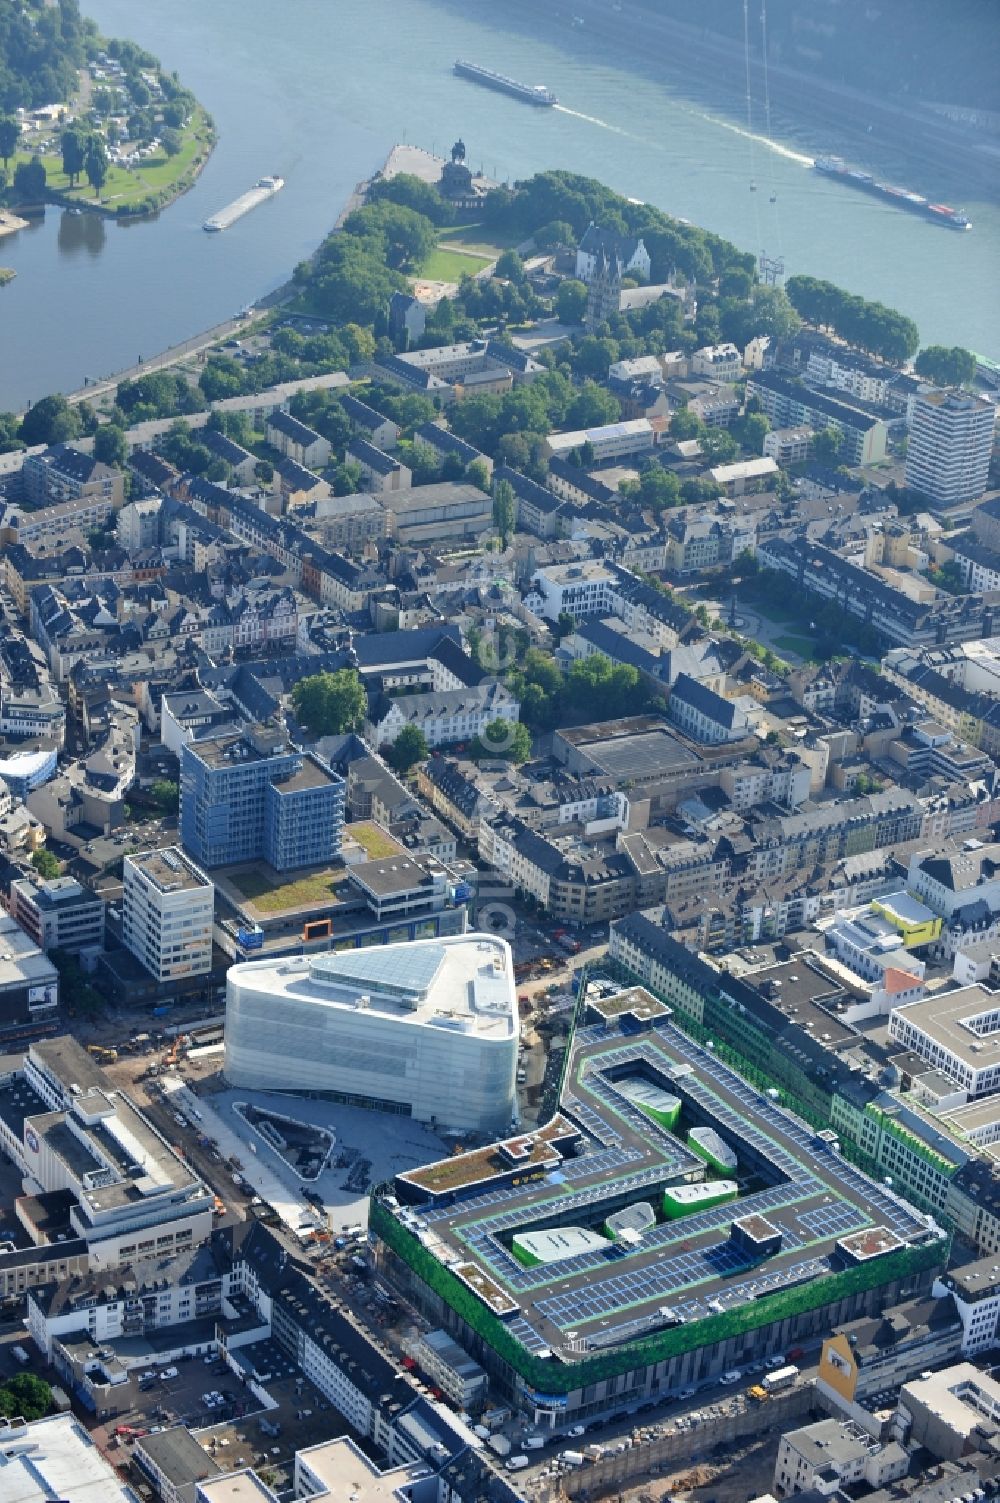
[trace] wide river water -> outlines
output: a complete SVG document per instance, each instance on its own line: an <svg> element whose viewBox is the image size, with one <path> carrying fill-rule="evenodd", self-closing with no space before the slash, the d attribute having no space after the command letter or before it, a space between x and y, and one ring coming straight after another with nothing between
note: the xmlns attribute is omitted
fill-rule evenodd
<svg viewBox="0 0 1000 1503"><path fill-rule="evenodd" d="M0 243L0 263L15 268L18 278L0 292L0 411L114 372L221 321L278 284L325 236L352 187L381 163L394 141L406 140L444 153L461 134L473 165L502 180L558 166L586 173L756 250L783 256L787 272L807 271L899 308L918 321L923 343L958 343L1000 359L1000 205L956 196L976 225L968 235L951 232L817 176L807 165L813 154L837 150L857 161L857 136L839 139L782 109L780 89L771 91L773 145L749 140L738 104L648 67L633 72L580 29L548 30L543 41L506 29L489 6L459 12L437 0L83 0L106 35L131 36L176 70L215 116L220 143L195 187L153 222L127 226L49 210L43 222ZM556 110L539 110L452 76L452 62L462 55L530 82L545 81L561 98ZM219 236L201 230L203 220L269 172L286 178L285 191ZM922 191L947 198L950 186L905 157L898 144L866 163Z"/></svg>

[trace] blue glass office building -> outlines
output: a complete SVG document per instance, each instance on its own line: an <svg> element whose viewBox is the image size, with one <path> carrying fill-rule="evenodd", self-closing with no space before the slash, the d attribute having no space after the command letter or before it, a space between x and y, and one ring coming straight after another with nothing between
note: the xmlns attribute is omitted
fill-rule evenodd
<svg viewBox="0 0 1000 1503"><path fill-rule="evenodd" d="M180 828L183 845L200 865L211 868L262 859L279 872L330 862L340 855L344 819L345 783L315 756L293 747L280 729L256 726L244 732L185 744L181 749L181 795Z"/></svg>

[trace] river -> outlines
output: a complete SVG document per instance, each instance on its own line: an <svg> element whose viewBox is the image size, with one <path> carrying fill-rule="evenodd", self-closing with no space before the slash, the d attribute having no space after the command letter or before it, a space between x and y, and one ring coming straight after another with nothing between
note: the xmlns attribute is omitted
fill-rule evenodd
<svg viewBox="0 0 1000 1503"><path fill-rule="evenodd" d="M461 134L473 165L502 180L560 166L588 174L756 250L783 257L787 272L807 271L899 308L917 320L924 343L959 343L1000 358L1000 205L960 198L976 227L962 236L818 177L806 164L816 152L839 150L857 160L857 136L841 139L790 114L772 89L773 144L748 140L744 120L679 76L627 66L581 29L548 27L542 40L507 29L488 7L471 15L440 0L209 0L84 0L84 7L107 35L131 36L178 73L216 118L220 143L195 187L152 222L126 225L49 210L44 221L0 243L0 262L19 274L0 294L0 411L114 372L221 321L282 281L325 235L354 184L378 166L395 140L407 140L444 153ZM452 76L456 56L470 57L530 82L543 81L561 97L556 110L537 110ZM221 235L205 235L201 222L268 172L284 176L285 190ZM885 145L878 167L920 190L946 196L949 186ZM759 99L754 131L764 124Z"/></svg>

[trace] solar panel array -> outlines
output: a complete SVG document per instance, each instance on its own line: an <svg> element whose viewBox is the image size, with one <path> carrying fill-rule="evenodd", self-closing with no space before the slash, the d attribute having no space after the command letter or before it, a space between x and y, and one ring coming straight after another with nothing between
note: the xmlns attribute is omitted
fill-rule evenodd
<svg viewBox="0 0 1000 1503"><path fill-rule="evenodd" d="M829 1248L835 1240L873 1224L885 1225L906 1240L926 1231L919 1214L817 1141L814 1133L680 1032L666 1019L637 1035L603 1024L577 1032L560 1108L588 1138L588 1152L565 1161L538 1184L494 1187L464 1203L421 1210L428 1224L449 1222L450 1237L520 1300L523 1310L506 1328L531 1352L550 1345L539 1326L545 1321L565 1336L562 1347L608 1346L663 1326L659 1307L667 1304L673 1315L690 1322L744 1304L766 1293L829 1273ZM507 1246L513 1232L548 1225L595 1225L605 1213L704 1171L704 1162L668 1129L643 1113L615 1086L630 1064L697 1108L739 1150L751 1148L782 1177L780 1182L745 1195L738 1204L721 1204L651 1228L634 1250L613 1244L555 1262L524 1269ZM755 1213L767 1216L781 1231L781 1258L754 1266L729 1237L733 1217Z"/></svg>

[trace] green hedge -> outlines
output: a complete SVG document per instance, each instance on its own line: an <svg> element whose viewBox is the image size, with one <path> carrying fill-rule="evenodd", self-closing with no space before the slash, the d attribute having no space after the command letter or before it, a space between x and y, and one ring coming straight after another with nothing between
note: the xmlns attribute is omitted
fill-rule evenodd
<svg viewBox="0 0 1000 1503"><path fill-rule="evenodd" d="M721 1314L670 1329L572 1364L539 1358L526 1350L501 1321L435 1257L376 1198L372 1199L368 1226L389 1247L437 1294L529 1385L545 1392L563 1393L744 1334L893 1281L946 1265L950 1239L943 1238L919 1248L904 1248L861 1265L778 1292Z"/></svg>

